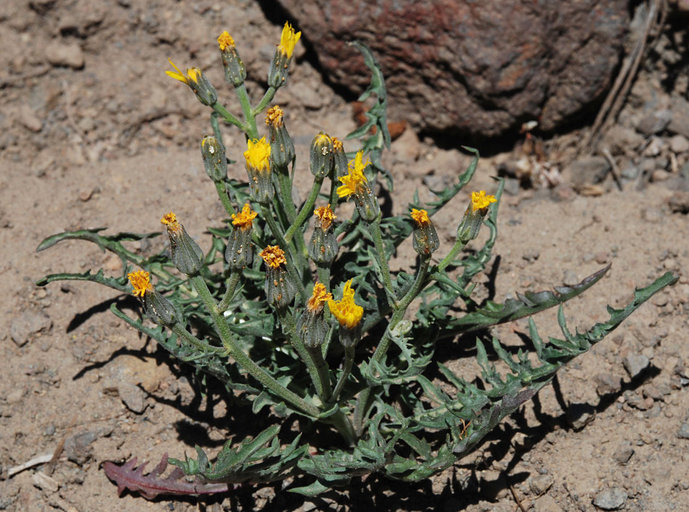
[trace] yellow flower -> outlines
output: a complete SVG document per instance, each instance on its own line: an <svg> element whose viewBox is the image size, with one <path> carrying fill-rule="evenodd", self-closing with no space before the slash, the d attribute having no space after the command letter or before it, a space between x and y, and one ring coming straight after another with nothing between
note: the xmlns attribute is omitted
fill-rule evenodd
<svg viewBox="0 0 689 512"><path fill-rule="evenodd" d="M343 144L341 140L335 137L332 137L332 139L334 151L343 151Z"/></svg>
<svg viewBox="0 0 689 512"><path fill-rule="evenodd" d="M269 109L266 113L266 117L265 121L266 125L271 126L275 128L280 128L283 124L283 111L277 104Z"/></svg>
<svg viewBox="0 0 689 512"><path fill-rule="evenodd" d="M299 41L302 32L295 33L294 29L290 25L287 21L284 26L282 31L280 43L278 46L278 51L283 55L289 59L292 55L297 42Z"/></svg>
<svg viewBox="0 0 689 512"><path fill-rule="evenodd" d="M134 289L134 295L143 298L146 292L152 292L154 289L150 281L150 276L148 272L140 270L135 272L129 273L127 277Z"/></svg>
<svg viewBox="0 0 689 512"><path fill-rule="evenodd" d="M427 211L423 209L417 209L413 208L410 214L413 220L417 223L418 227L426 227L430 226L431 222L429 217Z"/></svg>
<svg viewBox="0 0 689 512"><path fill-rule="evenodd" d="M487 207L492 203L496 202L496 198L492 195L486 195L486 192L482 190L478 192L472 192L471 200L472 213Z"/></svg>
<svg viewBox="0 0 689 512"><path fill-rule="evenodd" d="M265 137L264 138L249 140L247 143L249 148L243 153L248 167L259 172L268 172L270 169L270 158L271 148L269 143L267 143Z"/></svg>
<svg viewBox="0 0 689 512"><path fill-rule="evenodd" d="M179 68L168 58L170 64L174 67L176 71L166 71L167 75L185 84L190 85L190 81L192 81L196 84L198 84L199 77L201 74L201 70L198 68L188 68L186 77Z"/></svg>
<svg viewBox="0 0 689 512"><path fill-rule="evenodd" d="M333 220L337 218L334 214L329 204L326 206L317 208L314 210L314 214L320 222L321 230L326 231L332 224Z"/></svg>
<svg viewBox="0 0 689 512"><path fill-rule="evenodd" d="M348 329L352 329L358 326L363 316L363 308L354 302L354 296L355 292L351 287L351 279L344 285L343 296L340 301L328 300L328 305L331 312L338 321L341 326Z"/></svg>
<svg viewBox="0 0 689 512"><path fill-rule="evenodd" d="M242 230L246 230L251 228L252 226L253 219L257 216L257 212L251 210L249 203L246 203L243 207L242 211L238 214L232 214L232 225L237 227Z"/></svg>
<svg viewBox="0 0 689 512"><path fill-rule="evenodd" d="M176 215L172 212L165 214L161 219L161 223L165 225L169 231L176 233L181 229L181 224L177 220Z"/></svg>
<svg viewBox="0 0 689 512"><path fill-rule="evenodd" d="M317 282L314 286L311 298L307 302L307 307L310 312L315 313L319 313L323 310L324 306L328 301L332 300L332 294L327 292L326 286L319 282Z"/></svg>
<svg viewBox="0 0 689 512"><path fill-rule="evenodd" d="M348 163L348 174L338 179L344 184L337 188L337 193L340 198L349 196L356 193L363 192L367 187L367 180L363 172L363 171L369 163L368 161L363 162L363 151L359 151L353 160Z"/></svg>
<svg viewBox="0 0 689 512"><path fill-rule="evenodd" d="M259 254L267 265L272 268L275 269L279 268L281 265L286 264L286 260L284 251L280 247L276 245L277 246L268 246Z"/></svg>
<svg viewBox="0 0 689 512"><path fill-rule="evenodd" d="M221 51L225 51L227 48L236 46L233 39L227 31L223 31L217 39L218 44Z"/></svg>

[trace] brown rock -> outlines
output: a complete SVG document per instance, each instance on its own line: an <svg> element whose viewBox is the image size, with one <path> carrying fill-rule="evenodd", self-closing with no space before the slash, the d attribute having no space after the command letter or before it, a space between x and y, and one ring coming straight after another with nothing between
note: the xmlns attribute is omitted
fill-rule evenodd
<svg viewBox="0 0 689 512"><path fill-rule="evenodd" d="M618 64L628 20L628 2L624 0L585 0L578 2L531 2L523 0L485 0L481 2L390 0L280 0L281 5L293 16L303 33L303 38L311 43L324 70L333 81L358 92L369 82L369 72L357 50L347 45L347 41L360 40L372 49L383 69L390 98L391 119L407 119L416 129L459 132L491 136L516 128L527 118L539 119L541 129L551 130L603 95L609 86L612 73Z"/></svg>
<svg viewBox="0 0 689 512"><path fill-rule="evenodd" d="M53 42L45 48L45 55L48 62L54 66L63 66L70 67L74 69L79 69L83 68L85 63L83 51L80 46L76 43L65 44L60 42Z"/></svg>

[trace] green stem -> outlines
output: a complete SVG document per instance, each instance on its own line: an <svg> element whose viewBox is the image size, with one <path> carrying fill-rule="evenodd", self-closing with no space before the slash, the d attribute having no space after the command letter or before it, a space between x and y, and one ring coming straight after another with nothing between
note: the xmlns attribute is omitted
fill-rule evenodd
<svg viewBox="0 0 689 512"><path fill-rule="evenodd" d="M378 262L381 268L383 283L389 299L394 309L399 309L394 292L391 275L387 261L387 256L385 252L382 237L382 233L380 229L380 215L375 221L369 224L370 228L370 233L373 239L378 258Z"/></svg>
<svg viewBox="0 0 689 512"><path fill-rule="evenodd" d="M251 104L245 85L243 83L234 89L238 97L244 116L245 121L244 125L246 134L249 139L258 139L258 132L255 117L252 111Z"/></svg>
<svg viewBox="0 0 689 512"><path fill-rule="evenodd" d="M292 184L287 169L276 169L275 171L277 178L280 193L279 195L289 221L291 224L295 222L297 216L297 212L292 197Z"/></svg>
<svg viewBox="0 0 689 512"><path fill-rule="evenodd" d="M295 221L288 230L285 235L285 240L289 242L292 238L297 230L299 230L304 222L313 214L313 207L320 191L324 179L316 177L313 184L310 194L298 215Z"/></svg>
<svg viewBox="0 0 689 512"><path fill-rule="evenodd" d="M218 333L227 351L239 365L266 388L295 407L311 417L318 417L320 412L318 408L307 402L295 393L282 386L278 381L256 363L246 354L242 351L233 338L224 316L218 312L216 303L203 279L198 276L190 278L191 282L212 318Z"/></svg>
<svg viewBox="0 0 689 512"><path fill-rule="evenodd" d="M337 402L338 399L346 381L350 374L352 369L355 356L355 346L351 346L345 348L345 359L342 373L332 394L331 402Z"/></svg>
<svg viewBox="0 0 689 512"><path fill-rule="evenodd" d="M251 113L254 117L262 112L272 100L277 90L277 89L271 86L268 89L256 107L252 109Z"/></svg>
<svg viewBox="0 0 689 512"><path fill-rule="evenodd" d="M338 200L337 191L338 186L336 182L337 178L334 177L335 171L335 170L332 171L331 186L329 197L329 203L333 211L336 209Z"/></svg>
<svg viewBox="0 0 689 512"><path fill-rule="evenodd" d="M330 370L322 355L320 347L315 347L306 349L311 358L313 364L317 373L320 389L319 396L324 403L330 401L332 394L332 387L330 381Z"/></svg>
<svg viewBox="0 0 689 512"><path fill-rule="evenodd" d="M218 305L218 312L222 314L228 309L230 301L234 295L235 291L241 275L241 271L235 269L231 274L227 282L225 295L221 301Z"/></svg>
<svg viewBox="0 0 689 512"><path fill-rule="evenodd" d="M214 183L220 200L223 206L226 211L230 216L236 213L228 194L227 189L225 182L221 181L215 181Z"/></svg>
<svg viewBox="0 0 689 512"><path fill-rule="evenodd" d="M325 267L318 265L317 268L317 274L319 282L326 286L326 290L330 291L330 267Z"/></svg>
<svg viewBox="0 0 689 512"><path fill-rule="evenodd" d="M188 331L181 323L176 323L171 329L178 337L183 339L203 353L216 353L223 352L221 348L213 346L197 338Z"/></svg>
<svg viewBox="0 0 689 512"><path fill-rule="evenodd" d="M462 241L458 239L455 243L451 250L439 264L438 263L437 271L441 272L449 265L453 262L457 254L464 248L466 244Z"/></svg>
<svg viewBox="0 0 689 512"><path fill-rule="evenodd" d="M305 302L306 298L306 293L300 273L296 270L298 265L299 270L305 268L305 262L302 255L298 252L295 259L295 252L283 235L272 214L268 210L267 205L261 204L262 212L262 217L266 220L273 235L276 239L280 247L289 254L290 258L286 266L289 274L298 287L300 295Z"/></svg>
<svg viewBox="0 0 689 512"><path fill-rule="evenodd" d="M247 125L239 120L222 105L216 102L212 107L223 119L227 123L235 125L243 131L246 132L248 131Z"/></svg>

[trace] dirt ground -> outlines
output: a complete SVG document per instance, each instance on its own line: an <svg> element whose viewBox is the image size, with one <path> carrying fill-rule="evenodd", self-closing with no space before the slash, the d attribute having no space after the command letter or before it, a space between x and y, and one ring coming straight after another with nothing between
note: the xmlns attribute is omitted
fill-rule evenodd
<svg viewBox="0 0 689 512"><path fill-rule="evenodd" d="M107 311L111 302L124 300L111 290L91 283L72 282L39 288L33 283L48 273L102 268L114 275L121 271L120 261L85 242L71 241L37 254L34 249L45 236L67 229L108 227L109 231L156 232L162 214L173 209L205 250L210 245L205 226L220 225L225 214L204 171L197 144L208 131L208 114L185 87L164 75L168 56L180 67L200 66L232 108L237 106L224 83L214 38L225 28L233 35L248 69L250 95L258 97L280 30L253 0L188 2L128 0L9 0L0 6L0 265L4 294L0 309L0 510L22 511L373 510L559 511L608 509L632 511L689 510L689 345L687 341L689 227L683 193L689 192L689 143L663 129L637 130L639 122L663 109L671 94L686 94L686 80L663 81L663 61L644 67L621 114L612 155L621 169L622 191L611 177L572 188L579 178L567 173L579 131L545 141L547 170L561 186L524 188L512 177L502 204L494 262L496 301L520 291L576 282L610 262L613 267L600 284L565 307L571 329L607 319L605 305L621 306L634 291L670 269L681 277L676 285L653 298L599 346L560 372L556 387L549 387L501 426L473 458L418 486L369 479L320 499L307 500L276 487L245 487L209 500L147 500L127 493L120 497L99 466L105 460L123 461L135 456L154 465L165 452L178 458L198 443L213 454L230 434L222 420L226 407L223 400L206 398L190 384L187 372ZM321 129L341 138L355 127L351 103L327 86L299 45L288 86L277 93L303 167L311 138ZM448 182L467 166L470 157L406 130L384 160L396 178L394 211L401 212L416 189ZM515 133L516 150L500 154L486 142L473 187L495 191L494 176L524 157L520 136ZM466 193L437 218L443 246L449 248ZM11 475L7 471L38 456L50 456L62 446L58 459ZM552 311L536 318L542 334L559 335ZM239 159L243 140L229 129L225 133L230 158ZM523 321L500 331L508 337L527 328ZM236 178L244 175L239 163L229 169ZM408 246L397 261L404 267ZM140 243L142 253L158 248Z"/></svg>

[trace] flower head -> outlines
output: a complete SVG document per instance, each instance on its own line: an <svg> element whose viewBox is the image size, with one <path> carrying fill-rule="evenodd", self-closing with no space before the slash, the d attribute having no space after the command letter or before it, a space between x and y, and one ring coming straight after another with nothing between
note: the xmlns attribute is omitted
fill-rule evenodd
<svg viewBox="0 0 689 512"><path fill-rule="evenodd" d="M485 191L482 190L478 192L472 192L471 199L471 203L472 213L487 207L492 203L496 202L495 196L491 195L486 195Z"/></svg>
<svg viewBox="0 0 689 512"><path fill-rule="evenodd" d="M165 214L161 219L161 223L165 225L168 231L175 233L179 232L181 228L181 224L177 220L176 215L172 212Z"/></svg>
<svg viewBox="0 0 689 512"><path fill-rule="evenodd" d="M224 51L228 48L234 47L235 45L234 39L231 36L227 31L223 31L217 39L220 51Z"/></svg>
<svg viewBox="0 0 689 512"><path fill-rule="evenodd" d="M201 74L201 70L195 67L187 69L187 75L184 75L182 71L169 59L168 60L169 62L176 71L166 71L167 75L185 84L190 85L191 81L198 85L199 78Z"/></svg>
<svg viewBox="0 0 689 512"><path fill-rule="evenodd" d="M289 23L290 22L286 22L284 26L282 31L280 43L278 46L278 51L287 58L291 58L295 47L301 36L301 32L296 33Z"/></svg>
<svg viewBox="0 0 689 512"><path fill-rule="evenodd" d="M356 328L360 323L363 316L363 308L354 302L354 296L355 292L351 286L351 278L344 286L342 299L338 301L328 300L328 305L331 312L338 321L341 326L350 329Z"/></svg>
<svg viewBox="0 0 689 512"><path fill-rule="evenodd" d="M284 251L278 246L276 245L274 246L268 246L262 251L259 254L263 259L266 264L271 268L276 269L282 265L286 264L286 260Z"/></svg>
<svg viewBox="0 0 689 512"><path fill-rule="evenodd" d="M275 128L280 128L283 124L283 111L278 105L274 105L274 106L267 110L266 115L265 121L266 125L271 126Z"/></svg>
<svg viewBox="0 0 689 512"><path fill-rule="evenodd" d="M257 212L251 210L249 203L246 203L239 214L232 214L232 225L242 230L246 230L251 229L253 220L257 216Z"/></svg>
<svg viewBox="0 0 689 512"><path fill-rule="evenodd" d="M244 155L248 167L259 172L268 172L270 169L270 157L271 149L270 144L266 140L264 136L263 138L250 140L247 142L248 148L244 153Z"/></svg>
<svg viewBox="0 0 689 512"><path fill-rule="evenodd" d="M412 218L416 223L418 227L426 227L430 226L431 222L429 217L427 211L423 209L417 209L413 208L410 214Z"/></svg>
<svg viewBox="0 0 689 512"><path fill-rule="evenodd" d="M320 226L323 231L326 231L332 224L333 220L337 218L334 214L329 204L315 209L314 214L317 218L320 223Z"/></svg>
<svg viewBox="0 0 689 512"><path fill-rule="evenodd" d="M314 286L311 298L307 302L307 309L312 313L319 313L323 310L324 306L328 301L332 300L332 294L327 292L326 286L319 282L317 282Z"/></svg>
<svg viewBox="0 0 689 512"><path fill-rule="evenodd" d="M336 137L332 137L333 147L334 151L344 151L343 144L341 140Z"/></svg>
<svg viewBox="0 0 689 512"><path fill-rule="evenodd" d="M364 162L363 159L363 151L359 151L353 160L348 163L348 174L339 178L339 180L344 184L337 188L337 193L340 198L345 197L364 191L367 187L367 179L364 174L363 171L369 163L368 161Z"/></svg>
<svg viewBox="0 0 689 512"><path fill-rule="evenodd" d="M128 278L131 284L134 289L134 295L143 298L146 293L154 290L153 286L150 282L150 275L148 272L141 270L127 274Z"/></svg>

